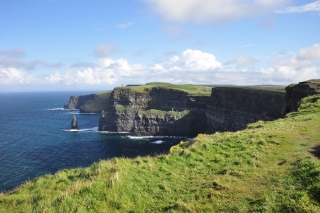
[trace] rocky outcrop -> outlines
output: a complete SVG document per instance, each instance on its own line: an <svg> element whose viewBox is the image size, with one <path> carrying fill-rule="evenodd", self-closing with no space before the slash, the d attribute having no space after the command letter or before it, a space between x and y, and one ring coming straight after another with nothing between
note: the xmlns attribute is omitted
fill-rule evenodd
<svg viewBox="0 0 320 213"><path fill-rule="evenodd" d="M138 136L164 135L195 136L200 133L213 133L219 131L235 131L245 129L248 124L261 120L268 121L284 117L287 112L296 111L299 105L301 99L309 95L320 93L320 79L301 82L296 85L289 85L286 89L286 93L283 91L274 91L262 90L254 88L220 87L213 88L210 96L192 95L183 91L162 87L123 87L115 88L111 94L109 99L109 103L106 108L102 111L99 123L99 131L128 132Z"/></svg>
<svg viewBox="0 0 320 213"><path fill-rule="evenodd" d="M301 82L298 84L292 84L286 87L287 99L288 108L288 112L298 111L297 110L301 99L307 96L316 94L320 93L320 79L313 79L307 81Z"/></svg>
<svg viewBox="0 0 320 213"><path fill-rule="evenodd" d="M78 129L78 123L75 115L74 114L71 122L71 129Z"/></svg>
<svg viewBox="0 0 320 213"><path fill-rule="evenodd" d="M87 101L95 99L95 94L92 94L88 95L72 96L70 96L69 104L64 106L65 109L80 109L80 107L84 105Z"/></svg>
<svg viewBox="0 0 320 213"><path fill-rule="evenodd" d="M80 113L99 113L108 105L109 101L109 97L111 93L111 91L108 91L97 94L95 94L76 96L71 96L70 99L69 104L64 106L64 109L80 109Z"/></svg>
<svg viewBox="0 0 320 213"><path fill-rule="evenodd" d="M217 131L235 131L245 129L248 123L252 123L261 120L273 120L279 118L284 117L287 111L286 94L281 92L276 92L235 88L220 87L218 88L213 88L211 97L207 109L207 133L213 133Z"/></svg>
<svg viewBox="0 0 320 213"><path fill-rule="evenodd" d="M99 131L130 132L134 135L164 135L195 136L200 133L204 133L206 125L206 117L205 115L206 107L209 97L207 96L201 96L191 95L186 92L165 88L158 87L137 89L130 87L121 87L113 89L109 101L109 105L106 109L102 111L99 123Z"/></svg>

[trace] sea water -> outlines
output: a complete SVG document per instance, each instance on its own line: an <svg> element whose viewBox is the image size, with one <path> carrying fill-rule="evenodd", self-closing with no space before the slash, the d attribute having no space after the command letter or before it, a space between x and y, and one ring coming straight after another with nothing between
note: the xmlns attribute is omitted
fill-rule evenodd
<svg viewBox="0 0 320 213"><path fill-rule="evenodd" d="M178 144L182 139L178 137L134 137L126 133L100 132L98 130L99 113L91 113L85 114L79 113L79 110L64 110L63 105L67 104L71 95L75 95L90 94L90 92L36 92L34 93L0 93L0 191L9 191L29 180L45 174L53 174L59 170L81 167L86 167L103 159L109 159L113 157L120 157L133 158L139 156L151 156L159 154L167 153L172 146ZM79 127L79 131L70 131L72 115L76 115Z"/></svg>

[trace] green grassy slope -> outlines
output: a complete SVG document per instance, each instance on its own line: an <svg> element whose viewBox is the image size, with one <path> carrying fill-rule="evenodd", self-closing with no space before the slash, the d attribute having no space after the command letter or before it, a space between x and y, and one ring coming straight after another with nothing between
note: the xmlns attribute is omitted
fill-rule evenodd
<svg viewBox="0 0 320 213"><path fill-rule="evenodd" d="M166 89L172 89L182 91L188 93L192 95L206 96L210 96L211 94L212 87L206 86L198 86L190 84L174 84L158 82L151 82L153 83L148 83L144 85L137 86L133 86L119 87L117 88L130 88L134 91L139 92L144 92L146 88L147 89L148 89L156 87Z"/></svg>
<svg viewBox="0 0 320 213"><path fill-rule="evenodd" d="M249 125L245 131L218 133L210 135L199 135L194 142L183 142L171 148L169 155L160 155L156 157L139 157L135 159L118 158L93 164L91 167L60 171L54 175L48 175L29 182L17 189L7 194L0 194L0 212L320 212L320 161L308 153L311 148L320 142L320 94L304 99L299 112L291 113L285 118L270 122L259 122Z"/></svg>
<svg viewBox="0 0 320 213"><path fill-rule="evenodd" d="M97 93L94 95L96 95L94 100L90 100L85 102L85 104L80 108L83 110L87 112L100 112L107 106L110 95L112 91L106 91L104 92Z"/></svg>

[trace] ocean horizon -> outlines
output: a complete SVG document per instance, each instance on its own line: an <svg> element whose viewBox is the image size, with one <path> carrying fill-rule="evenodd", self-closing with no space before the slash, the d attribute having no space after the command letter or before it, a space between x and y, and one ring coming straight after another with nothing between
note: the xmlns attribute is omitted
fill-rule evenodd
<svg viewBox="0 0 320 213"><path fill-rule="evenodd" d="M80 113L79 110L66 110L62 107L68 103L71 95L81 95L90 94L94 92L76 92L68 91L66 92L24 92L0 93L0 191L4 192L12 190L25 182L46 174L53 174L62 169L69 169L89 166L93 163L102 160L117 157L134 158L138 156L151 156L168 153L171 147L177 144L181 141L182 137L133 137L128 133L98 132L98 122L100 113ZM70 130L72 115L76 115L79 126L79 130Z"/></svg>

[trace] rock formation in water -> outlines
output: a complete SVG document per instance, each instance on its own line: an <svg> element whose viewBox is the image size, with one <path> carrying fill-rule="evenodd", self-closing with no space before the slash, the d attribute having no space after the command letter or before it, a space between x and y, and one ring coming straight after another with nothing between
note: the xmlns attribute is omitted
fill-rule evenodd
<svg viewBox="0 0 320 213"><path fill-rule="evenodd" d="M74 114L71 122L71 129L78 129L78 123L75 115Z"/></svg>

